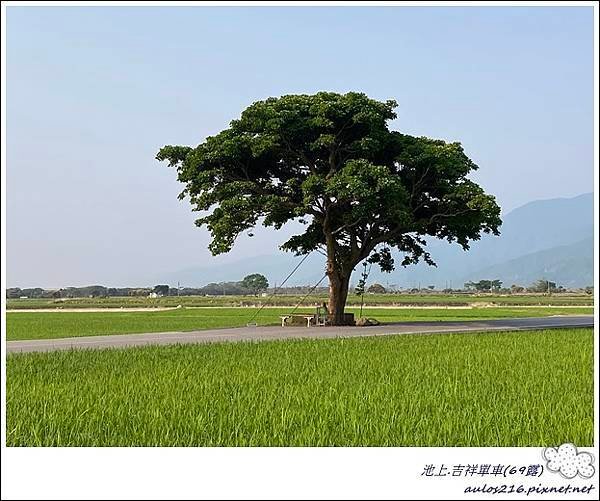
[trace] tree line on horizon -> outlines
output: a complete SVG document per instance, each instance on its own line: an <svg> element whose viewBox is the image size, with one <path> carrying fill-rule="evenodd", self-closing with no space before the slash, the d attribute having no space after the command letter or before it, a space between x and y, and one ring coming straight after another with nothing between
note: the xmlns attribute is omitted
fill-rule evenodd
<svg viewBox="0 0 600 501"><path fill-rule="evenodd" d="M283 294L304 294L312 288L308 285L289 286L284 288L270 287L268 280L264 275L256 273L245 276L244 280L214 283L210 283L202 287L174 287L164 284L159 284L152 287L123 287L119 288L96 285L80 287L68 287L59 289L29 288L10 287L6 289L6 299L28 298L41 299L99 298L106 297L148 297L181 296L228 296L257 295L264 292ZM514 284L509 287L502 287L502 281L496 279L492 280L480 280L476 282L466 282L462 289L452 289L446 288L438 291L433 285L422 287L414 287L401 291L395 288L386 287L376 282L364 286L364 291L370 294L419 293L492 293L509 294L532 293L556 293L569 292L567 288L545 279L540 279L526 287ZM316 295L327 293L327 287L320 287L313 290ZM593 287L575 289L589 294L593 293Z"/></svg>
<svg viewBox="0 0 600 501"><path fill-rule="evenodd" d="M172 287L166 284L159 284L152 287L126 287L118 288L95 285L80 287L69 287L58 289L28 288L21 289L17 287L7 288L6 293L6 299L31 298L45 298L52 299L75 298L120 297L132 296L137 297L156 297L186 295L256 295L267 290L269 286L267 278L263 275L255 273L246 276L240 281L236 281L216 283L210 283L200 288L178 287Z"/></svg>

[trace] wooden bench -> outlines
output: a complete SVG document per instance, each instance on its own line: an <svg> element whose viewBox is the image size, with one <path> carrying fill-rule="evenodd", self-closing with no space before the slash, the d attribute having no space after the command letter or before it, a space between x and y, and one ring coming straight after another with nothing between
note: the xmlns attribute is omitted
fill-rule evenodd
<svg viewBox="0 0 600 501"><path fill-rule="evenodd" d="M288 319L298 319L298 320L302 319L306 321L306 327L310 327L315 320L315 314L295 314L291 315L280 315L281 322L281 326L286 328Z"/></svg>

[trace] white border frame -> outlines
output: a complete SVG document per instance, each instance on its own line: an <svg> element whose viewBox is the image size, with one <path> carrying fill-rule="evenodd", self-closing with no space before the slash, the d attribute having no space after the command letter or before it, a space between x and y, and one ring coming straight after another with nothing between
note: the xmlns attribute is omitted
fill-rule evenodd
<svg viewBox="0 0 600 501"><path fill-rule="evenodd" d="M5 361L6 219L6 89L4 84L6 68L6 6L249 6L491 6L589 6L594 8L594 137L594 188L599 184L598 115L598 2L500 2L458 2L322 1L187 2L177 1L115 2L17 1L2 3L2 84L1 102L2 136L1 140L2 226L2 298L2 413L2 499L22 499L116 499L131 498L166 499L229 498L254 499L455 499L463 497L471 499L489 498L490 495L462 495L462 489L468 484L461 478L420 480L420 472L426 463L467 464L496 463L519 464L542 463L540 448L225 448L6 448ZM599 193L594 189L595 222L594 255L595 276L594 383L598 389L598 285L599 244L598 225ZM557 475L551 478L543 476L543 485L565 485L565 481ZM598 398L594 403L596 452L598 441ZM553 498L558 496L521 496L514 494L509 498ZM598 458L596 454L596 474L593 480L598 495ZM571 481L571 485L584 485L589 482L578 478ZM537 485L542 480L529 478L527 485ZM567 498L590 498L590 495L560 496ZM501 480L487 483L499 484Z"/></svg>

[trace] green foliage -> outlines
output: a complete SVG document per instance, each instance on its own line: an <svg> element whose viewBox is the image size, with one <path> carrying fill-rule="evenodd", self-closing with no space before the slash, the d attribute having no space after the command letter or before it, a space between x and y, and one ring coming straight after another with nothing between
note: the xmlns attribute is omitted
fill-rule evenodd
<svg viewBox="0 0 600 501"><path fill-rule="evenodd" d="M498 291L502 286L502 281L497 279L492 280L481 280L477 282L468 282L464 284L466 290L475 290L479 292L487 292Z"/></svg>
<svg viewBox="0 0 600 501"><path fill-rule="evenodd" d="M164 296L168 296L170 288L169 285L157 285L153 288L153 292L159 295Z"/></svg>
<svg viewBox="0 0 600 501"><path fill-rule="evenodd" d="M363 296L365 291L365 284L366 286L365 280L361 277L358 282L356 286L354 291L357 296Z"/></svg>
<svg viewBox="0 0 600 501"><path fill-rule="evenodd" d="M594 440L593 329L523 332L389 337L154 347L11 355L6 359L6 442L8 446L464 446L468 447L515 446L539 447L566 442L592 447Z"/></svg>
<svg viewBox="0 0 600 501"><path fill-rule="evenodd" d="M179 181L185 185L180 197L189 197L195 210L208 212L195 222L207 227L213 236L209 247L213 254L228 253L240 233L259 223L277 228L292 220L305 221L305 232L290 238L281 248L302 254L321 248L328 253L330 270L347 281L353 268L374 251L374 259L386 272L394 268L390 249L395 248L404 254L402 266L422 260L433 264L425 248L425 236L442 238L468 249L470 241L479 239L482 232L498 234L500 210L494 199L466 176L478 167L467 157L459 143L412 136L389 130L388 122L396 117L394 101L379 102L357 92L342 94L321 92L314 95L289 95L257 102L248 107L228 128L195 147L165 146L156 154L158 159L177 169Z"/></svg>
<svg viewBox="0 0 600 501"><path fill-rule="evenodd" d="M563 287L557 287L557 283L544 279L540 279L527 288L531 292L541 293L554 292L559 291Z"/></svg>
<svg viewBox="0 0 600 501"><path fill-rule="evenodd" d="M262 291L268 290L269 284L267 279L264 275L256 273L248 275L243 279L241 283L242 287L253 292L255 295Z"/></svg>
<svg viewBox="0 0 600 501"><path fill-rule="evenodd" d="M363 265L363 270L361 276L357 285L355 288L355 294L358 296L364 296L366 286L366 282L368 278L370 272L370 268L366 261ZM363 299L361 299L361 306L363 302Z"/></svg>
<svg viewBox="0 0 600 501"><path fill-rule="evenodd" d="M385 294L386 290L384 286L378 283L374 283L368 287L367 292L374 294Z"/></svg>

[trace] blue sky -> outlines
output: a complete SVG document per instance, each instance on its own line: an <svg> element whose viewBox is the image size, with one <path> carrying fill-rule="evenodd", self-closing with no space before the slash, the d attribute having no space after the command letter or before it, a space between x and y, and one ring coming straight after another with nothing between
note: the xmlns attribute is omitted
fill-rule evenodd
<svg viewBox="0 0 600 501"><path fill-rule="evenodd" d="M173 171L153 159L162 144L196 144L222 129L253 101L282 94L357 90L377 99L395 99L399 102L398 118L391 126L406 133L460 141L481 170L472 177L497 197L505 212L534 199L574 196L593 189L593 12L591 7L481 7L477 8L347 7L329 8L143 7L7 7L7 281L9 286L59 286L101 283L108 285L141 285L149 273L206 265L212 259L206 249L209 233L194 226L189 204L176 199L180 190ZM261 229L252 240L245 237L231 254L217 258L219 262L274 252L287 233Z"/></svg>

